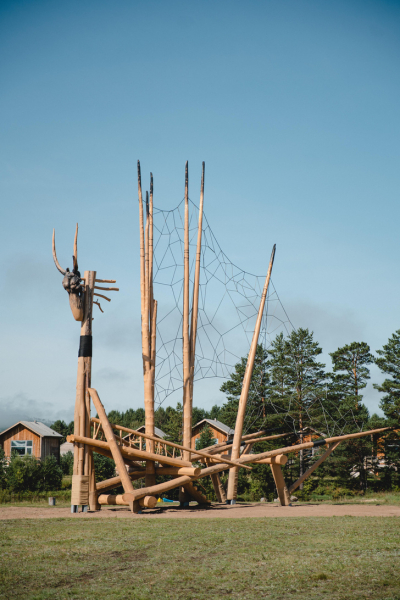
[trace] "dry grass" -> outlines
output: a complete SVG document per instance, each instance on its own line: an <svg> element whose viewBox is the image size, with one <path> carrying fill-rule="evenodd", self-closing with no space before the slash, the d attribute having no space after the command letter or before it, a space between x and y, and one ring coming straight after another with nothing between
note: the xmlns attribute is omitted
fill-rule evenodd
<svg viewBox="0 0 400 600"><path fill-rule="evenodd" d="M399 548L400 520L396 518L348 517L327 518L170 520L166 521L110 520L93 519L86 521L69 519L0 521L1 564L0 597L9 599L44 600L102 600L106 599L161 600L208 600L287 599L301 596L308 599L351 600L360 599L400 600L400 552Z"/></svg>

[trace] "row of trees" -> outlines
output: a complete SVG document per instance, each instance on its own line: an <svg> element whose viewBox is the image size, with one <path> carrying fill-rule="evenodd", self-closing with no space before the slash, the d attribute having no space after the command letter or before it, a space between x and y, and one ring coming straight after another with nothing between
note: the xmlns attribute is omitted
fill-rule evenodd
<svg viewBox="0 0 400 600"><path fill-rule="evenodd" d="M322 349L309 329L299 329L286 336L279 334L267 351L262 345L258 346L246 413L245 432L278 428L295 434L295 439L303 440L304 436L312 434L326 436L388 426L400 426L400 330L396 331L375 357L366 342L354 342L331 353L332 370L328 371L320 359ZM360 439L340 445L329 460L316 471L316 476L306 482L303 494L324 489L355 491L370 487L386 489L398 487L399 449L396 434L390 434L384 442L379 436ZM193 424L205 418L217 419L234 429L247 357L243 357L236 365L230 377L219 389L227 395L227 401L221 406L214 405L210 411L193 407ZM245 497L272 496L274 488L270 470L264 465L257 465L250 474L241 472L238 491ZM178 443L182 441L182 407L179 402L176 407L159 407L155 414L155 425L164 431L169 439ZM374 362L387 377L383 383L373 385L383 396L380 403L384 416L370 415L363 401L363 392L370 378L370 366ZM135 429L144 424L144 409L109 412L108 417L111 422ZM299 451L297 457L286 466L286 477L289 482L295 480L316 456ZM386 454L386 467L378 473L371 467L370 458L376 455L378 447ZM73 425L58 421L51 426L64 436L73 431ZM256 452L279 447L280 443L267 442L254 447ZM210 432L206 429L202 434L201 447L209 445Z"/></svg>

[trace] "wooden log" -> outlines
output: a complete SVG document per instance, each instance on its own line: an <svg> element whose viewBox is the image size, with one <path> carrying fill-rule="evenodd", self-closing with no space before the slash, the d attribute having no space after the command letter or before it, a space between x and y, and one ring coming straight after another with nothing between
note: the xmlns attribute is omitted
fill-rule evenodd
<svg viewBox="0 0 400 600"><path fill-rule="evenodd" d="M129 502L124 501L123 495L102 494L98 497L98 501L100 505L115 505L128 506ZM139 506L145 508L154 508L157 504L157 498L153 496L147 496L138 500Z"/></svg>
<svg viewBox="0 0 400 600"><path fill-rule="evenodd" d="M128 504L127 502L123 501L122 495L102 494L98 496L98 503L101 505L120 505L127 506Z"/></svg>
<svg viewBox="0 0 400 600"><path fill-rule="evenodd" d="M285 483L281 467L279 464L275 464L271 463L271 468L275 483L279 499L282 506L286 506L290 504L290 496Z"/></svg>
<svg viewBox="0 0 400 600"><path fill-rule="evenodd" d="M183 445L190 448L192 429L192 417L190 403L190 347L189 324L189 251L189 215L188 192L188 162L186 162L185 169L185 201L184 224L184 270L183 293L183 311L182 328L183 350L183 441ZM190 460L190 451L184 451L183 456L184 460Z"/></svg>
<svg viewBox="0 0 400 600"><path fill-rule="evenodd" d="M282 465L282 466L286 464L288 460L288 456L286 455L281 454L273 457L266 458L259 460L256 461L256 464L275 464Z"/></svg>
<svg viewBox="0 0 400 600"><path fill-rule="evenodd" d="M125 492L130 493L134 491L134 489L130 478L126 470L120 447L117 443L114 433L109 422L103 405L95 389L89 388L89 392L100 419L105 436L107 440L108 447L111 452L117 469L121 478L121 482ZM96 440L92 440L93 443Z"/></svg>
<svg viewBox="0 0 400 600"><path fill-rule="evenodd" d="M201 468L195 468L183 467L179 468L175 467L158 467L155 471L157 476L174 476L187 475L195 477L199 476L201 472ZM96 491L103 491L117 487L121 485L121 478L118 476L96 483ZM138 471L135 470L127 472L132 481L145 477L145 471L143 470Z"/></svg>
<svg viewBox="0 0 400 600"><path fill-rule="evenodd" d="M294 490L298 488L303 481L310 475L311 475L314 470L334 451L341 442L337 442L331 444L323 455L321 455L318 459L299 479L289 487L289 493L291 494Z"/></svg>
<svg viewBox="0 0 400 600"><path fill-rule="evenodd" d="M259 460L281 454L297 453L300 449L306 449L321 446L319 445L328 445L331 443L344 441L350 439L357 439L361 437L375 433L381 433L385 431L393 430L393 427L386 427L372 430L328 438L321 440L317 440L314 442L306 442L302 444L297 444L253 455L240 457L238 460L239 463L245 463L256 462ZM321 444L321 441L325 442Z"/></svg>
<svg viewBox="0 0 400 600"><path fill-rule="evenodd" d="M148 495L160 495L165 492L175 488L183 486L186 484L191 482L192 480L190 476L182 476L170 481L164 482L156 485L135 490L133 493L127 493L123 494L124 501L128 502L132 502Z"/></svg>
<svg viewBox="0 0 400 600"><path fill-rule="evenodd" d="M96 492L101 492L119 487L121 484L121 476L117 476L112 478L105 480L96 483ZM131 481L135 481L145 477L145 470L140 471L134 471L128 472L128 476L130 477Z"/></svg>
<svg viewBox="0 0 400 600"><path fill-rule="evenodd" d="M127 446L119 446L120 451L123 458L136 460L139 458L146 461L158 462L164 465L179 467L192 467L192 463L183 460L138 450L138 449ZM81 443L97 448L108 450L110 450L108 443L100 440L78 436L71 435L67 436L67 440L71 442L75 441Z"/></svg>
<svg viewBox="0 0 400 600"><path fill-rule="evenodd" d="M262 294L255 328L246 366L239 403L235 427L235 430L232 447L232 460L238 460L240 453L241 441L243 430L243 426L249 390L253 371L257 348L263 313L267 294L271 275L274 259L276 246L274 245L271 256L268 270ZM229 474L227 494L227 499L231 501L235 501L237 496L237 487L238 469L235 467L230 470Z"/></svg>
<svg viewBox="0 0 400 600"><path fill-rule="evenodd" d="M201 472L201 468L195 467L182 467L178 468L174 467L157 467L156 470L156 476L166 476L173 475L177 476L182 475L187 475L195 477L199 476Z"/></svg>

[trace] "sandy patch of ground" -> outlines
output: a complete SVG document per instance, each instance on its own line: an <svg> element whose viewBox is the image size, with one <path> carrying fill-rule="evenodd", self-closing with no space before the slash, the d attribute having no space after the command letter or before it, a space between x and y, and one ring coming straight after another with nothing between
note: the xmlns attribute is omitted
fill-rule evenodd
<svg viewBox="0 0 400 600"><path fill-rule="evenodd" d="M264 504L239 504L232 506L216 504L206 508L201 508L194 506L187 509L180 509L176 507L158 508L151 510L146 510L141 514L132 514L126 507L102 507L102 511L71 514L70 508L60 507L10 507L4 506L0 507L0 520L11 519L66 518L81 519L104 518L157 519L224 518L256 518L264 517L268 518L307 517L358 516L381 517L395 516L400 517L400 506L351 504L347 505L336 504L309 504L305 505L297 504L285 507L274 504Z"/></svg>

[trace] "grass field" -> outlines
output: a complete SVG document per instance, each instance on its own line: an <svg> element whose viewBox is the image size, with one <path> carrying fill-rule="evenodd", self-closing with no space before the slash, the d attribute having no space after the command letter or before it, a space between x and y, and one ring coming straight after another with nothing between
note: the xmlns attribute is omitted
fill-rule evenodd
<svg viewBox="0 0 400 600"><path fill-rule="evenodd" d="M400 600L400 520L396 518L372 517L334 517L330 518L248 519L219 519L151 521L109 520L92 519L87 521L68 519L0 521L1 562L0 597L5 599L48 600L78 599L99 600L117 599L132 600L227 600L305 598Z"/></svg>

